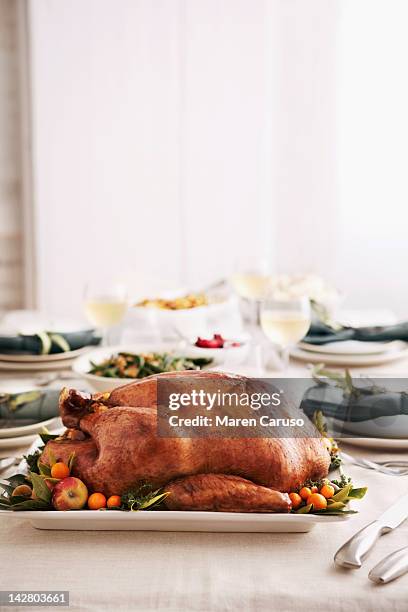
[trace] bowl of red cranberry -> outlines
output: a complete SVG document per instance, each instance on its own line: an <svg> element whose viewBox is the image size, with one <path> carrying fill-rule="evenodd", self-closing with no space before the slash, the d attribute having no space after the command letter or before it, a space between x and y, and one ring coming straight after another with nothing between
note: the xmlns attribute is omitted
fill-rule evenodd
<svg viewBox="0 0 408 612"><path fill-rule="evenodd" d="M193 356L208 357L214 359L214 365L220 365L225 364L238 365L243 363L248 355L249 347L249 336L241 335L238 337L227 337L219 333L213 333L199 336L189 345L188 352Z"/></svg>

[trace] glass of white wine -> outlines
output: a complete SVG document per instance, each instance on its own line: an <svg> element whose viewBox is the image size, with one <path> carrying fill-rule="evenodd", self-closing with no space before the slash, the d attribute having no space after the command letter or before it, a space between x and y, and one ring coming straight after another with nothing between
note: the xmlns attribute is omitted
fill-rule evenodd
<svg viewBox="0 0 408 612"><path fill-rule="evenodd" d="M275 299L272 297L264 300L261 304L260 317L261 327L266 336L270 340L280 348L281 352L283 370L287 370L289 363L289 349L304 337L308 332L311 322L311 313L310 302L308 298L304 297L284 299Z"/></svg>
<svg viewBox="0 0 408 612"><path fill-rule="evenodd" d="M250 300L260 300L267 294L270 281L269 267L266 259L248 256L238 259L235 265L234 272L231 277L231 283L236 293L241 297Z"/></svg>
<svg viewBox="0 0 408 612"><path fill-rule="evenodd" d="M270 282L269 266L267 260L254 256L243 256L238 259L235 264L234 271L230 279L232 287L239 297L248 301L248 305L245 309L248 315L250 330L252 335L256 337L259 329L258 325L259 321L259 302L267 295Z"/></svg>
<svg viewBox="0 0 408 612"><path fill-rule="evenodd" d="M94 281L88 283L85 288L84 295L84 305L85 313L89 321L95 326L101 330L102 338L102 345L105 346L109 345L108 338L110 328L121 322L124 317L128 307L128 297L126 287L120 283L111 283L104 281Z"/></svg>

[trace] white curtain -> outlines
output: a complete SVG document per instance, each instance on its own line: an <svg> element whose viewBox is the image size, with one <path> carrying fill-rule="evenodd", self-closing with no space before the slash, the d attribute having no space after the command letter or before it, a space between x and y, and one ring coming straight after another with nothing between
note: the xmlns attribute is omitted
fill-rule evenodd
<svg viewBox="0 0 408 612"><path fill-rule="evenodd" d="M336 278L347 290L357 305L391 307L402 317L408 318L408 282L405 271L408 260L408 177L408 73L407 69L408 47L407 27L408 19L408 3L404 0L346 0L341 3L339 30L337 90L338 192L339 204Z"/></svg>
<svg viewBox="0 0 408 612"><path fill-rule="evenodd" d="M235 258L245 251L267 256L276 271L316 271L340 287L354 306L389 306L407 315L408 286L402 270L408 254L404 233L407 225L406 137L408 132L406 62L408 43L405 33L408 5L404 0L113 0L30 0L30 15L37 261L38 304L45 309L71 311L80 308L82 286L90 276L123 277L138 291L146 292L179 286L199 287L231 272Z"/></svg>

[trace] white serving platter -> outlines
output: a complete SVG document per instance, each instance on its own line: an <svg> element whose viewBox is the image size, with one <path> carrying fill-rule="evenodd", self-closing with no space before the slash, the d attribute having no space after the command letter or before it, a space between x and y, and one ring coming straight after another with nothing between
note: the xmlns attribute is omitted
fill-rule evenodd
<svg viewBox="0 0 408 612"><path fill-rule="evenodd" d="M10 511L0 510L0 520L8 518L20 520L28 520L33 527L46 530L139 531L212 532L298 533L308 532L318 524L341 522L349 519L352 515L329 516L309 514L279 513L238 513L216 512L159 511L147 511L133 512L100 510L96 511L87 510L73 511ZM32 453L42 442L37 435L26 454ZM23 460L20 465L12 472L24 472L26 466ZM60 428L52 433L61 433Z"/></svg>
<svg viewBox="0 0 408 612"><path fill-rule="evenodd" d="M265 514L243 513L203 512L169 511L145 511L135 512L82 510L78 511L8 511L2 510L0 514L0 518L4 519L6 514L12 519L29 521L34 528L49 530L85 530L100 531L104 530L123 531L157 531L190 532L256 532L263 533L278 532L291 533L308 532L318 524L346 521L352 515L334 516L291 514Z"/></svg>

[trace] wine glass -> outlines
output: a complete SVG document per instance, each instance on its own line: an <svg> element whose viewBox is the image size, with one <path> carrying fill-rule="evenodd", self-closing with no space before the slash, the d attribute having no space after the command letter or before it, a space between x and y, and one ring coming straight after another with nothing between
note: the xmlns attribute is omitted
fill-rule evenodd
<svg viewBox="0 0 408 612"><path fill-rule="evenodd" d="M269 340L278 345L281 351L281 355L283 370L287 370L289 363L289 349L304 337L308 332L311 322L311 313L310 302L307 297L303 297L283 299L277 299L271 297L263 300L261 304L260 315L261 328Z"/></svg>
<svg viewBox="0 0 408 612"><path fill-rule="evenodd" d="M126 287L120 283L111 283L104 281L92 281L86 285L84 293L84 307L85 313L89 321L101 330L102 340L102 346L106 346L109 344L108 339L109 329L113 326L121 322L126 312L128 305L128 299Z"/></svg>
<svg viewBox="0 0 408 612"><path fill-rule="evenodd" d="M268 260L254 256L243 256L236 261L230 281L233 288L240 298L246 299L249 303L249 308L246 309L252 334L256 337L258 324L259 308L259 301L267 295L270 280Z"/></svg>
<svg viewBox="0 0 408 612"><path fill-rule="evenodd" d="M231 283L236 293L241 297L250 300L261 300L267 293L270 280L268 260L252 256L239 258L236 262L233 273L231 277Z"/></svg>

